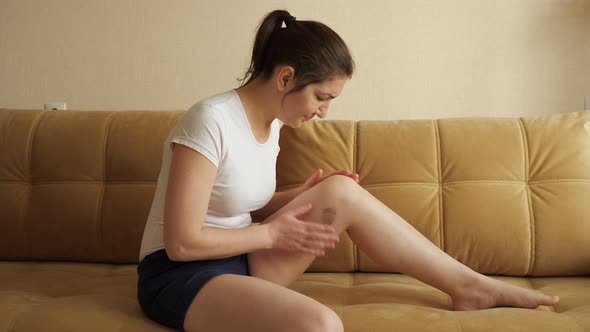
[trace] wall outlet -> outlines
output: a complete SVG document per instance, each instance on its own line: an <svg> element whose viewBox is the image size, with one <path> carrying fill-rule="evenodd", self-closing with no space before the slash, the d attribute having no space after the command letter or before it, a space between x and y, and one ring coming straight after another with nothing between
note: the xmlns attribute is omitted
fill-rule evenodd
<svg viewBox="0 0 590 332"><path fill-rule="evenodd" d="M590 96L586 96L585 99L584 109L586 110L590 110Z"/></svg>
<svg viewBox="0 0 590 332"><path fill-rule="evenodd" d="M66 103L62 102L51 102L53 103L48 103L44 104L44 109L47 110L66 110Z"/></svg>

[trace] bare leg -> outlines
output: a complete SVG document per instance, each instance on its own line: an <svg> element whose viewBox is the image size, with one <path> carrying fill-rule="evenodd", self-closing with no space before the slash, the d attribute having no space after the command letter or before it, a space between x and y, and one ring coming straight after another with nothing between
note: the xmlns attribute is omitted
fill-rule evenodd
<svg viewBox="0 0 590 332"><path fill-rule="evenodd" d="M186 314L183 326L187 332L204 331L246 331L269 332L310 332L314 331L329 332L343 332L344 328L340 319L335 311L315 300L294 291L264 280L247 276L228 274L224 274L214 278L205 285L197 295L190 306Z"/></svg>
<svg viewBox="0 0 590 332"><path fill-rule="evenodd" d="M325 211L330 211L330 219L338 232L346 231L361 250L378 263L411 276L443 291L451 296L454 310L474 310L500 306L510 306L532 308L542 305L552 305L557 303L559 299L498 281L478 273L457 261L442 251L393 211L383 204L351 179L343 176L332 176L294 199L277 213L289 206L297 206L310 202L315 205L308 219L315 222L326 222ZM278 278L283 282L296 280L316 257L312 255L294 253L271 249L248 254L253 274L268 280Z"/></svg>
<svg viewBox="0 0 590 332"><path fill-rule="evenodd" d="M454 310L474 310L499 306L510 306L530 308L534 308L540 305L552 305L557 303L558 299L496 280L478 273L454 259L436 246L398 215L365 190L359 186L361 192L357 197L355 204L360 210L356 216L353 211L348 215L359 222L351 222L348 233L353 241L370 257L377 262L414 277L443 291L452 297Z"/></svg>

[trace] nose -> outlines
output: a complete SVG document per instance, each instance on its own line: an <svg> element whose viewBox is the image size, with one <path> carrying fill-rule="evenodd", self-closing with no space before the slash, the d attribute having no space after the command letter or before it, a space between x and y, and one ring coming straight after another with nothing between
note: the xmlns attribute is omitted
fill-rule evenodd
<svg viewBox="0 0 590 332"><path fill-rule="evenodd" d="M316 110L316 115L322 119L326 117L327 113L327 107L321 107L323 108L319 108L317 112Z"/></svg>

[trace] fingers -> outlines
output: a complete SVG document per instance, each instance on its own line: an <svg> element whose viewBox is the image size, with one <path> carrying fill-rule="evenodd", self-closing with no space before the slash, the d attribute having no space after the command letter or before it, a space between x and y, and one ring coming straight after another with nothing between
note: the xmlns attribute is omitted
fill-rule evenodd
<svg viewBox="0 0 590 332"><path fill-rule="evenodd" d="M307 204L300 206L294 209L294 211L293 216L296 218L302 217L303 216L308 212L310 211L312 207L312 203L307 203Z"/></svg>
<svg viewBox="0 0 590 332"><path fill-rule="evenodd" d="M323 249L311 244L311 243L306 242L302 242L298 244L298 251L309 254L317 256L321 256L325 255L325 251Z"/></svg>
<svg viewBox="0 0 590 332"><path fill-rule="evenodd" d="M359 174L350 172L346 170L338 170L340 171L335 171L331 173L327 176L324 178L326 178L333 175L342 175L347 176L351 178L357 182L359 182L360 178Z"/></svg>
<svg viewBox="0 0 590 332"><path fill-rule="evenodd" d="M298 249L300 251L318 256L322 256L325 255L325 248L335 248L337 242L339 242L339 238L334 229L330 230L314 231L307 229L302 231L295 241Z"/></svg>
<svg viewBox="0 0 590 332"><path fill-rule="evenodd" d="M300 245L307 251L315 255L324 256L326 248L335 248L337 242L339 242L339 237L334 228L330 225L325 225L309 223L305 225L303 240L300 241Z"/></svg>
<svg viewBox="0 0 590 332"><path fill-rule="evenodd" d="M319 256L325 255L325 248L335 248L337 242L339 242L339 237L335 228L331 225L327 224L323 224L302 220L302 217L308 213L312 208L312 202L298 207L293 210L293 215L299 222L299 231L295 232L294 240L299 251Z"/></svg>
<svg viewBox="0 0 590 332"><path fill-rule="evenodd" d="M339 237L334 227L330 225L326 225L311 223L307 223L304 225L305 229L304 230L306 238L314 240L339 241Z"/></svg>
<svg viewBox="0 0 590 332"><path fill-rule="evenodd" d="M325 249L328 248L334 248L336 244L320 244L320 242L305 241L299 243L299 251L301 251L305 253L307 253L318 256L324 256L325 254Z"/></svg>
<svg viewBox="0 0 590 332"><path fill-rule="evenodd" d="M336 175L341 175L349 177L354 180L358 183L360 183L360 175L357 173L353 173L347 170L342 170L334 171L325 176L321 176L323 175L323 169L319 168L306 183L310 182L314 185L326 179L331 176Z"/></svg>

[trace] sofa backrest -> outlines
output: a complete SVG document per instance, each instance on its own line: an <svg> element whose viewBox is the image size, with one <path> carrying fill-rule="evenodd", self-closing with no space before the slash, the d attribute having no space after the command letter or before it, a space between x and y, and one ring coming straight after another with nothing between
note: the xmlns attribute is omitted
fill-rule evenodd
<svg viewBox="0 0 590 332"><path fill-rule="evenodd" d="M524 118L454 118L434 120L360 121L321 120L308 122L302 129L282 128L277 169L277 190L282 191L301 184L320 167L326 172L345 168L360 174L361 185L453 257L477 271L490 274L551 276L582 275L590 273L590 110ZM136 263L143 230L152 201L160 169L164 140L185 111L70 111L0 110L0 260L56 260L119 263ZM344 234L336 249L315 260L307 271L343 272L347 271L396 272L379 266L369 258Z"/></svg>
<svg viewBox="0 0 590 332"><path fill-rule="evenodd" d="M184 111L77 111L0 110L0 213L0 259L13 260L54 260L123 263L136 263L144 227L151 205L160 168L164 141Z"/></svg>

